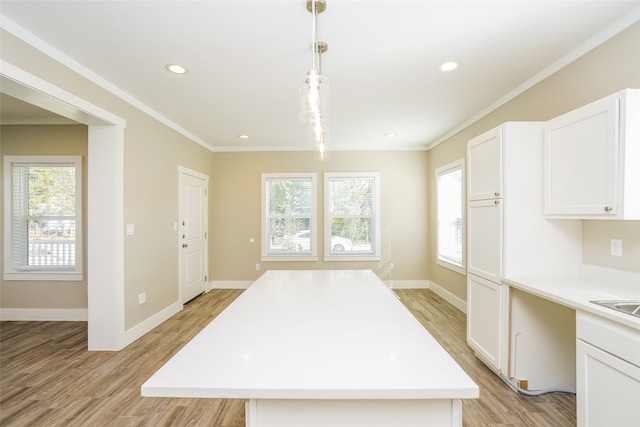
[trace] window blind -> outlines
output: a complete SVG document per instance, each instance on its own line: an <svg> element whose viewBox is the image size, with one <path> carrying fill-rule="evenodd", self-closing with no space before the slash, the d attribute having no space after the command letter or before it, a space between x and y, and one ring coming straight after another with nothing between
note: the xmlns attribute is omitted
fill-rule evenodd
<svg viewBox="0 0 640 427"><path fill-rule="evenodd" d="M266 207L267 237L267 253L271 255L278 254L307 255L312 254L315 243L312 230L312 177L271 177L266 179Z"/></svg>
<svg viewBox="0 0 640 427"><path fill-rule="evenodd" d="M335 254L346 252L373 253L376 239L375 230L376 211L375 206L376 188L374 176L350 177L335 176L328 179L329 190L328 201L328 214L330 218L330 236L324 238L330 238L330 253Z"/></svg>
<svg viewBox="0 0 640 427"><path fill-rule="evenodd" d="M438 175L437 190L438 246L438 257L444 260L460 266L462 265L462 186L462 169L459 167L454 169L449 170Z"/></svg>
<svg viewBox="0 0 640 427"><path fill-rule="evenodd" d="M39 164L21 163L12 163L12 228L13 270L41 270L45 271L60 270L74 270L76 266L76 225L77 221L76 178L76 168L74 163Z"/></svg>

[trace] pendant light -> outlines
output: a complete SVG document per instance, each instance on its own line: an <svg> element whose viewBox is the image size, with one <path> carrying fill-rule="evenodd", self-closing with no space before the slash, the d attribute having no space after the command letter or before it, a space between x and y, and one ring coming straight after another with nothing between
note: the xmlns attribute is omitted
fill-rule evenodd
<svg viewBox="0 0 640 427"><path fill-rule="evenodd" d="M312 59L311 68L301 80L300 89L300 109L299 116L302 121L310 123L318 119L325 121L328 117L328 97L329 83L327 78L321 75L320 60L320 55L326 51L328 47L326 43L317 41L317 15L326 9L326 4L324 0L308 0L306 4L307 9L312 15Z"/></svg>
<svg viewBox="0 0 640 427"><path fill-rule="evenodd" d="M324 0L308 0L306 4L307 9L312 15L312 61L311 68L302 79L300 86L300 107L299 118L303 121L309 123L307 135L309 145L313 146L315 160L326 160L330 159L328 126L329 108L329 80L321 74L321 55L327 51L328 47L327 43L317 41L317 15L326 9L326 4Z"/></svg>

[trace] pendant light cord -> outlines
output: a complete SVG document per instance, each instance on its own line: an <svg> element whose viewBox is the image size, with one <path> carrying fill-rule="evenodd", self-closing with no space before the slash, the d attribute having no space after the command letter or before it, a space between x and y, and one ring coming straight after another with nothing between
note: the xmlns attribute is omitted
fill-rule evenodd
<svg viewBox="0 0 640 427"><path fill-rule="evenodd" d="M316 29L317 25L317 17L316 4L316 0L311 0L312 27L312 70L317 71L316 68L317 43Z"/></svg>

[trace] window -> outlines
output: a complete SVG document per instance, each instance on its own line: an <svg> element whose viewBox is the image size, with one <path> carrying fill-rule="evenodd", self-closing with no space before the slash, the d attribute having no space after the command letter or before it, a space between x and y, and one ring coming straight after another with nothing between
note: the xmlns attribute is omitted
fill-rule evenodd
<svg viewBox="0 0 640 427"><path fill-rule="evenodd" d="M379 173L326 173L324 186L325 198L324 257L325 261L375 261L380 260L380 204L379 199L380 177Z"/></svg>
<svg viewBox="0 0 640 427"><path fill-rule="evenodd" d="M4 165L4 216L5 220L4 227L5 239L4 280L82 280L82 190L81 156L5 156Z"/></svg>
<svg viewBox="0 0 640 427"><path fill-rule="evenodd" d="M316 174L262 174L262 207L263 211L262 220L262 261L317 261L316 202Z"/></svg>
<svg viewBox="0 0 640 427"><path fill-rule="evenodd" d="M465 275L466 264L463 241L464 220L463 215L464 173L464 162L462 158L436 170L437 194L437 256L436 263Z"/></svg>

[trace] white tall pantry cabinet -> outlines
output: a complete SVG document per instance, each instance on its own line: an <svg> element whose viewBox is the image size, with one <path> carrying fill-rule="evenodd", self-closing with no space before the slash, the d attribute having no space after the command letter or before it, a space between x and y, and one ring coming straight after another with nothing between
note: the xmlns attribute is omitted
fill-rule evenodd
<svg viewBox="0 0 640 427"><path fill-rule="evenodd" d="M553 220L545 218L543 207L543 122L507 122L469 141L467 147L467 341L480 359L497 372L507 372L509 364L509 326L504 314L509 312L510 299L508 286L501 284L504 276L525 276L576 275L581 255L581 222L573 220Z"/></svg>

